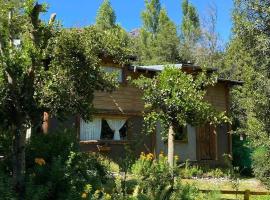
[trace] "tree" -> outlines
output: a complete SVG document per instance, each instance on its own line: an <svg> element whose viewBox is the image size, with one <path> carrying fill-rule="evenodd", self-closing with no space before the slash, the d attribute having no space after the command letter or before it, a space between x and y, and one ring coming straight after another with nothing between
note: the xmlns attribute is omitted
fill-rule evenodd
<svg viewBox="0 0 270 200"><path fill-rule="evenodd" d="M96 26L103 30L114 28L116 25L116 16L114 11L111 5L110 0L104 0L104 1L100 7L97 14L96 21Z"/></svg>
<svg viewBox="0 0 270 200"><path fill-rule="evenodd" d="M234 23L233 32L233 37L226 51L226 67L224 71L225 76L245 81L243 87L236 88L233 92L234 119L240 125L236 131L240 134L246 134L256 152L253 158L253 167L256 175L270 186L269 174L270 170L269 162L270 158L269 154L270 150L269 136L270 134L270 95L269 91L270 85L270 61L269 57L270 53L270 26L269 22L270 18L270 12L269 10L270 2L261 0L257 1L253 0L235 0L234 5L233 19Z"/></svg>
<svg viewBox="0 0 270 200"><path fill-rule="evenodd" d="M26 129L30 127L34 129L41 125L43 113L48 112L53 117L57 117L62 118L68 115L80 114L84 120L89 120L93 112L93 94L95 90L103 90L110 91L114 89L116 85L114 78L100 70L99 65L102 57L109 57L123 65L128 59L130 51L128 47L129 41L126 33L119 29L114 29L104 32L93 27L89 27L85 29L76 29L64 30L60 29L58 25L54 23L55 15L53 15L48 23L40 20L39 17L40 13L46 11L46 5L38 3L34 0L16 1L18 0L10 1L1 0L0 27L1 38L0 43L0 111L1 127L6 129L13 137L13 147L12 151L13 159L13 169L12 173L13 177L15 191L19 194L19 199L24 199L25 151L25 145Z"/></svg>
<svg viewBox="0 0 270 200"><path fill-rule="evenodd" d="M154 36L157 34L159 27L159 22L161 7L160 0L145 0L146 10L142 12L143 26L146 31L150 33Z"/></svg>
<svg viewBox="0 0 270 200"><path fill-rule="evenodd" d="M160 7L160 2L155 0L150 1L146 1L146 10L142 14L143 23L143 27L140 32L138 40L138 48L139 62L142 64L156 64L175 63L179 61L179 38L177 35L177 29L175 24L169 18L165 9Z"/></svg>
<svg viewBox="0 0 270 200"><path fill-rule="evenodd" d="M188 124L195 126L208 122L216 124L222 121L227 121L228 119L223 112L220 113L215 110L210 104L203 100L206 92L206 87L214 84L215 82L213 78L207 78L207 74L202 73L195 76L185 73L180 69L170 66L165 68L162 72L156 75L153 79L149 78L143 77L135 81L135 84L144 91L143 98L145 102L145 106L146 110L144 118L150 133L154 132L157 123L160 123L163 130L162 135L168 139L168 160L171 167L173 165L174 145L174 129L177 125L184 126Z"/></svg>
<svg viewBox="0 0 270 200"><path fill-rule="evenodd" d="M182 3L182 7L183 17L181 27L181 46L180 55L183 60L187 62L193 62L195 61L194 54L194 49L196 46L196 44L201 36L200 23L199 17L196 8L187 0L183 0Z"/></svg>
<svg viewBox="0 0 270 200"><path fill-rule="evenodd" d="M225 64L223 63L224 57L224 52L223 52L220 39L216 29L217 21L217 9L215 5L216 4L210 4L208 8L206 17L204 19L202 23L201 33L201 37L195 49L194 54L196 60L195 62L200 66L220 68Z"/></svg>

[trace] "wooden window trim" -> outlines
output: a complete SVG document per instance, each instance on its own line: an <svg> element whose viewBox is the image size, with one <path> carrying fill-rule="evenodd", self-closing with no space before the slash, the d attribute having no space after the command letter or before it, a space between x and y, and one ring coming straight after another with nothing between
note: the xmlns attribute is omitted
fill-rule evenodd
<svg viewBox="0 0 270 200"><path fill-rule="evenodd" d="M102 144L112 144L123 145L128 144L134 141L132 140L90 140L86 141L80 141L80 144L95 144L93 145Z"/></svg>

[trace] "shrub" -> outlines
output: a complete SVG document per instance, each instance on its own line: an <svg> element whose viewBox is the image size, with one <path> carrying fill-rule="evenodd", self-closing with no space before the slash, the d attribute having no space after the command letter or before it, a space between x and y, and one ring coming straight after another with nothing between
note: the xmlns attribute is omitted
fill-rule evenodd
<svg viewBox="0 0 270 200"><path fill-rule="evenodd" d="M54 199L76 199L75 196L79 199L87 184L91 184L92 192L102 188L102 184L106 182L107 176L107 168L103 165L101 163L97 155L79 152L78 144L74 132L70 131L64 131L62 132L51 133L46 135L34 135L31 140L26 149L26 166L27 174L26 179L27 183L26 188L26 200L35 199L39 200Z"/></svg>
<svg viewBox="0 0 270 200"><path fill-rule="evenodd" d="M234 167L238 167L242 175L246 175L251 176L252 174L252 162L251 158L252 154L252 151L250 143L246 137L244 140L240 140L239 137L239 135L233 135L232 146L233 144L233 159L232 163Z"/></svg>
<svg viewBox="0 0 270 200"><path fill-rule="evenodd" d="M12 190L11 181L11 177L10 177L6 175L0 170L0 194L1 198L0 199L3 200L15 200L16 198L13 191Z"/></svg>
<svg viewBox="0 0 270 200"><path fill-rule="evenodd" d="M132 167L132 172L138 180L138 184L135 190L136 196L146 195L153 198L153 199L158 198L162 195L166 195L172 192L173 186L174 178L176 170L168 165L167 157L162 154L159 154L158 158L154 158L152 153L146 155L142 153L139 158Z"/></svg>
<svg viewBox="0 0 270 200"><path fill-rule="evenodd" d="M203 174L203 170L198 166L190 166L189 162L187 161L186 161L183 169L182 167L180 170L180 175L182 178L186 178L188 179L194 177L201 177Z"/></svg>
<svg viewBox="0 0 270 200"><path fill-rule="evenodd" d="M11 155L12 149L12 134L11 134L6 130L4 130L0 129L0 156L4 156L1 158L0 159L0 171L4 172L2 173L10 174L12 171L12 153Z"/></svg>
<svg viewBox="0 0 270 200"><path fill-rule="evenodd" d="M270 187L270 151L269 147L260 147L256 149L255 149L252 155L253 165L253 170L256 177L257 177L265 184L269 187Z"/></svg>
<svg viewBox="0 0 270 200"><path fill-rule="evenodd" d="M226 177L227 175L222 169L216 168L211 170L210 170L207 172L206 172L204 176L213 178L217 178Z"/></svg>

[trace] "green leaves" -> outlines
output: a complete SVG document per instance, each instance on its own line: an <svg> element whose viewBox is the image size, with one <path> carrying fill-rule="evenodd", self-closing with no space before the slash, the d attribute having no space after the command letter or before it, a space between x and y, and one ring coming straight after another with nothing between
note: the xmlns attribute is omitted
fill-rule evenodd
<svg viewBox="0 0 270 200"><path fill-rule="evenodd" d="M217 112L211 105L204 100L206 87L213 85L213 82L203 73L196 76L189 74L187 74L180 69L176 68L173 66L167 66L164 70L152 79L143 77L134 81L136 85L144 91L143 98L147 107L145 114L145 120L150 132L152 132L157 122L160 122L164 128L164 135L166 135L170 125L178 124L183 125L190 124L195 126L203 123L210 122L214 124L217 124L224 121L229 121L225 114Z"/></svg>
<svg viewBox="0 0 270 200"><path fill-rule="evenodd" d="M30 124L41 123L40 117L44 111L50 112L52 116L62 117L67 115L80 113L85 119L89 119L94 109L92 102L95 90L102 90L111 91L115 88L116 84L115 78L107 74L100 70L101 59L105 58L121 65L123 65L130 61L129 58L133 54L130 47L132 43L127 33L120 27L114 26L107 30L104 30L97 26L93 26L82 29L61 29L60 25L53 23L49 23L39 20L39 13L46 11L46 6L39 4L35 1L31 0L27 0L20 3L13 1L8 2L3 2L5 6L1 7L4 11L0 15L0 45L1 49L0 60L0 95L1 99L0 108L0 117L7 120L9 125L18 123L14 121L13 115L20 116L20 123L29 125ZM11 43L10 38L15 39L19 39L21 43L17 48ZM10 6L14 7L11 23L9 23L8 15ZM8 84L8 80L7 73L13 84L12 89Z"/></svg>
<svg viewBox="0 0 270 200"><path fill-rule="evenodd" d="M177 28L175 24L169 18L165 8L161 8L160 2L156 0L152 0L150 1L145 1L146 6L146 10L142 12L143 27L140 31L140 34L138 38L136 38L136 43L139 47L136 47L139 62L145 64L161 64L176 63L179 59L179 39L177 33Z"/></svg>
<svg viewBox="0 0 270 200"><path fill-rule="evenodd" d="M110 0L105 0L100 7L98 11L98 13L96 19L96 26L102 30L107 30L115 27L116 25L116 16L114 11L112 7L111 8Z"/></svg>

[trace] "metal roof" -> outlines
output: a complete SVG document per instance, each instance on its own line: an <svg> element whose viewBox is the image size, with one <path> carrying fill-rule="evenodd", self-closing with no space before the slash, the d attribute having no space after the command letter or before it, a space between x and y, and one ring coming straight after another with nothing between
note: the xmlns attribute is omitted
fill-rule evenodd
<svg viewBox="0 0 270 200"><path fill-rule="evenodd" d="M176 68L180 68L178 69L185 68L190 68L194 70L199 70L203 69L199 66L191 64L184 64L180 63L182 64L172 64L156 65L139 66L135 66L137 65L131 66L134 70L140 69L139 70L153 71L156 72L156 71L160 71L165 70L163 69L167 66L174 66ZM210 71L216 71L216 69L214 68L208 68L205 70Z"/></svg>
<svg viewBox="0 0 270 200"><path fill-rule="evenodd" d="M150 65L148 66L134 66L133 65L134 69L140 69L150 71L161 71L166 67L164 66L169 66L167 65ZM181 69L183 65L181 64L174 64L171 66L175 66L177 68Z"/></svg>
<svg viewBox="0 0 270 200"><path fill-rule="evenodd" d="M203 69L199 66L198 66L190 64L167 64L165 65L157 65L139 66L130 66L134 71L139 70L151 71L156 72L162 71L167 66L174 66L174 67L179 69L186 68L192 68L194 70L198 70ZM221 82L226 82L235 85L241 85L245 82L242 81L226 79L222 78L218 78L218 81ZM217 69L215 68L207 68L207 71L217 71Z"/></svg>

